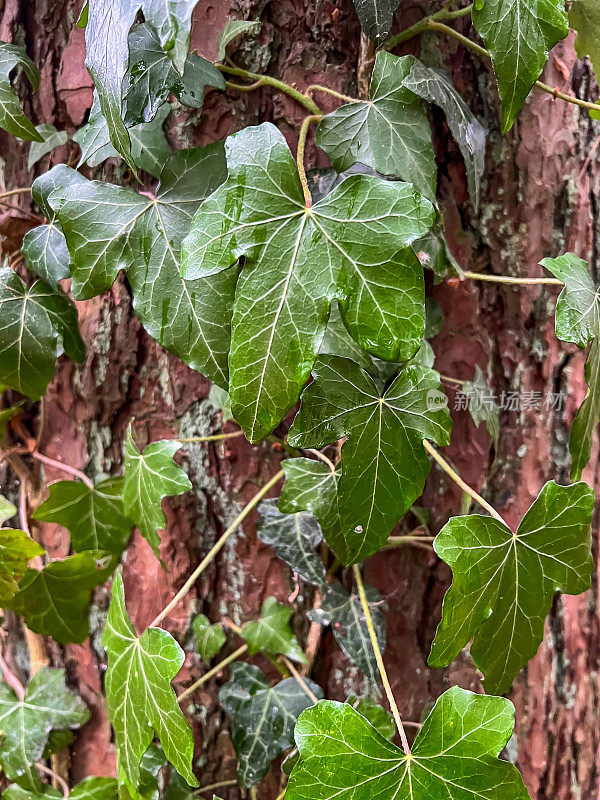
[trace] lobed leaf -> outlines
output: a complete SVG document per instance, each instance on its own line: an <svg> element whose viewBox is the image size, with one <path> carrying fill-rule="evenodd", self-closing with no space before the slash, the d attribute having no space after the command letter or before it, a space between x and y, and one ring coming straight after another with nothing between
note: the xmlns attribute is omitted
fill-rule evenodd
<svg viewBox="0 0 600 800"><path fill-rule="evenodd" d="M11 83L11 76L18 67L22 69L35 92L38 88L40 76L36 66L27 55L24 48L16 45L0 42L0 127L16 137L33 142L43 142L43 137L23 112L18 96Z"/></svg>
<svg viewBox="0 0 600 800"><path fill-rule="evenodd" d="M64 145L69 140L66 131L58 131L54 125L44 123L35 127L42 140L41 142L33 141L30 146L27 167L29 171L38 161L57 147Z"/></svg>
<svg viewBox="0 0 600 800"><path fill-rule="evenodd" d="M377 45L381 45L388 36L391 28L395 11L399 4L399 0L353 0L357 15L362 29L367 36Z"/></svg>
<svg viewBox="0 0 600 800"><path fill-rule="evenodd" d="M211 624L205 615L199 614L193 619L192 626L196 639L196 647L203 661L208 662L220 652L226 640L226 635L221 625L217 623Z"/></svg>
<svg viewBox="0 0 600 800"><path fill-rule="evenodd" d="M0 528L0 608L6 608L17 592L19 582L26 573L28 561L36 557L42 555L45 551L22 530L7 528ZM6 501L4 497L0 496L0 524L15 514L16 510L14 506Z"/></svg>
<svg viewBox="0 0 600 800"><path fill-rule="evenodd" d="M274 656L280 654L286 655L289 659L302 663L306 663L306 658L299 643L290 626L290 619L292 615L292 609L285 605L278 603L275 597L267 597L262 605L259 619L245 625L241 634L248 646L248 652L251 657L261 652Z"/></svg>

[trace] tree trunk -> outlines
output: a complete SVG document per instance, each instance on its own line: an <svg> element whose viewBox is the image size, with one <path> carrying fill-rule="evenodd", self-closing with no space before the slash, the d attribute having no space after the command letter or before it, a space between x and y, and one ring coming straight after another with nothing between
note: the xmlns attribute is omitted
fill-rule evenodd
<svg viewBox="0 0 600 800"><path fill-rule="evenodd" d="M539 259L571 250L600 268L600 173L594 155L588 161L598 126L576 108L534 91L509 135L500 136L497 93L488 65L454 41L427 35L404 46L406 51L431 55L437 45L456 85L489 130L483 206L476 216L469 205L463 163L440 114L432 114L447 234L461 267L515 275L539 275ZM542 406L502 411L498 453L484 429L476 429L466 411L455 411L450 459L468 483L481 490L511 524L519 520L547 479L568 479L568 428L585 391L582 354L556 340L553 329L555 290L548 288L444 283L430 290L443 308L445 324L433 343L440 373L470 380L477 364L488 374L495 392L540 392ZM221 418L208 399L209 383L147 337L132 309L127 282L120 278L110 292L78 305L80 325L89 352L82 367L62 359L44 402L40 451L84 470L94 481L120 472L125 427L134 417L140 443L166 437L199 435L220 430ZM516 732L507 755L519 765L534 800L589 800L598 796L600 661L597 580L586 595L556 598L539 653L515 682ZM253 447L238 437L222 444L190 446L183 457L195 490L165 504L169 522L160 545L165 571L139 533L134 534L123 565L129 612L140 630L151 621L247 500L276 472L282 453L268 444ZM317 82L351 95L359 93L370 65L369 48L363 44L351 0L293 1L200 0L194 14L192 47L207 58L216 57L216 39L228 16L263 19L259 45L238 55L248 69L266 71L302 89ZM427 656L451 574L431 552L406 546L368 560L365 575L386 599L389 610L386 662L400 709L407 720L418 720L423 707L453 683L478 691L481 682L466 651L447 671L429 669ZM42 73L40 92L32 100L32 118L72 133L83 121L92 99L92 82L84 66L84 32L74 26L82 0L0 0L0 40L23 42ZM191 614L202 611L213 621L227 616L237 624L254 617L266 595L285 600L295 589L290 570L256 539L253 514L167 621L169 629L186 644ZM92 720L77 734L66 769L72 783L89 774L114 774L114 750L101 687L106 660L99 642L110 596L106 586L95 593L91 636L84 645L63 647L31 636L28 644L55 665L66 665L69 679L93 711ZM188 146L218 140L248 124L271 120L280 126L293 146L303 110L268 87L248 94L210 92L201 115L175 111L169 129L174 142ZM234 777L235 757L216 691L222 679L211 681L188 709L195 729L202 785ZM323 632L312 675L335 700L362 689L362 678L336 647L330 632ZM0 132L3 187L25 186L50 165L77 155L61 147L29 173L26 167L28 146ZM543 80L587 99L592 79L588 66L575 60L571 39L554 50ZM460 507L461 497L443 473L433 468L422 503L431 510L434 532ZM25 215L10 209L0 215L5 253L16 251L29 222ZM23 679L29 672L20 625L8 614L9 659ZM36 532L51 556L65 556L69 537L53 525L40 525ZM395 22L398 30L419 19L425 9L404 0ZM274 768L258 792L261 800L277 796L281 782ZM202 669L198 657L190 652L178 680L184 685ZM119 182L125 174L121 162L108 162L100 175ZM544 400L557 391L568 396L564 410L546 410ZM297 607L310 608L316 599L308 586L300 586ZM583 477L598 488L598 449ZM325 167L326 158L309 147L308 162ZM64 476L40 467L39 475L46 483ZM305 639L309 624L297 613L297 632ZM223 797L240 797L234 788L221 790ZM326 96L323 105L332 109L339 103ZM27 197L20 197L20 208L29 209ZM31 403L32 420L39 407Z"/></svg>

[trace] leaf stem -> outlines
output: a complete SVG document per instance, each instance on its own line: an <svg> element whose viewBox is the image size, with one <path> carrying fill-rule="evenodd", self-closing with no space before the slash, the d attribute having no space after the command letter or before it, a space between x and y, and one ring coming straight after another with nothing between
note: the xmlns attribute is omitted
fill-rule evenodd
<svg viewBox="0 0 600 800"><path fill-rule="evenodd" d="M328 466L332 473L335 474L336 468L334 464L326 455L322 453L318 450L310 448L305 451L311 453Z"/></svg>
<svg viewBox="0 0 600 800"><path fill-rule="evenodd" d="M244 508L209 551L205 557L172 599L150 624L149 627L156 627L172 610L189 591L197 579L211 561L221 549L228 539L258 503L277 483L284 475L284 471L280 469L259 491Z"/></svg>
<svg viewBox="0 0 600 800"><path fill-rule="evenodd" d="M3 673L5 682L7 683L14 692L20 702L23 702L25 695L25 689L19 680L9 668L3 656L0 654L0 669Z"/></svg>
<svg viewBox="0 0 600 800"><path fill-rule="evenodd" d="M453 378L449 376L444 375L440 374L440 379L449 383L460 386L464 386L464 384L468 382L466 380Z"/></svg>
<svg viewBox="0 0 600 800"><path fill-rule="evenodd" d="M265 85L264 80L260 79L251 84L247 85L236 84L228 81L225 82L226 87L230 89L242 92L249 92L257 89Z"/></svg>
<svg viewBox="0 0 600 800"><path fill-rule="evenodd" d="M305 117L300 128L297 152L297 167L303 191L306 207L309 210L312 205L312 199L308 186L304 164L304 155L307 136L311 124L320 122L323 117L319 114L315 114Z"/></svg>
<svg viewBox="0 0 600 800"><path fill-rule="evenodd" d="M242 436L243 434L243 430L237 430L239 431L218 434L184 438L178 438L174 440L182 444L193 443L197 443L219 441Z"/></svg>
<svg viewBox="0 0 600 800"><path fill-rule="evenodd" d="M17 195L31 192L31 187L22 187L0 193L0 200Z"/></svg>
<svg viewBox="0 0 600 800"><path fill-rule="evenodd" d="M435 537L431 536L426 536L415 534L409 534L407 535L391 536L385 541L384 548L394 547L413 542L426 543L434 542Z"/></svg>
<svg viewBox="0 0 600 800"><path fill-rule="evenodd" d="M435 13L422 18L420 21L408 28L387 40L383 47L384 50L390 51L401 44L428 30L430 22L443 21L450 21L465 16L470 15L473 5L471 4L465 8L453 11L449 11L445 8Z"/></svg>
<svg viewBox="0 0 600 800"><path fill-rule="evenodd" d="M355 564L353 570L361 604L368 630L371 642L384 689L400 736L403 750L406 756L410 756L410 749L399 711L391 687L387 674L377 639L359 567Z"/></svg>
<svg viewBox="0 0 600 800"><path fill-rule="evenodd" d="M496 275L465 271L463 274L464 278L488 282L518 285L551 285L564 286L563 282L555 278L522 278L507 276Z"/></svg>
<svg viewBox="0 0 600 800"><path fill-rule="evenodd" d="M286 666L287 669L303 691L315 705L319 702L319 700L287 656L283 655L281 657Z"/></svg>
<svg viewBox="0 0 600 800"><path fill-rule="evenodd" d="M231 779L215 783L200 787L189 794L196 795L204 792L227 787L237 785L238 783L237 779Z"/></svg>
<svg viewBox="0 0 600 800"><path fill-rule="evenodd" d="M66 473L82 481L89 488L93 490L94 486L91 480L81 471L71 466L58 461L42 454L36 451L31 452L31 457L44 464Z"/></svg>
<svg viewBox="0 0 600 800"><path fill-rule="evenodd" d="M240 68L227 66L222 64L215 64L216 68L226 74L245 78L256 83L261 82L261 85L268 85L286 94L303 106L312 114L320 114L321 110L312 99L303 94L290 85L284 82L266 75L256 74Z"/></svg>
<svg viewBox="0 0 600 800"><path fill-rule="evenodd" d="M317 84L313 84L306 89L305 94L306 96L311 97L312 93L317 91L328 94L347 103L358 103L362 102L360 99L352 97L336 91L326 86Z"/></svg>
<svg viewBox="0 0 600 800"><path fill-rule="evenodd" d="M180 702L190 695L198 688L207 682L215 675L231 663L239 659L247 650L247 645L245 644L237 649L211 669L200 678L178 695L177 700Z"/></svg>
<svg viewBox="0 0 600 800"><path fill-rule="evenodd" d="M60 786L64 796L65 800L69 797L70 791L68 784L63 777L53 770L41 762L36 762L35 766L43 773L49 776Z"/></svg>
<svg viewBox="0 0 600 800"><path fill-rule="evenodd" d="M467 484L439 453L435 449L428 440L424 439L423 444L424 448L454 482L465 492L482 507L487 510L490 515L507 527L509 527L500 514L486 500Z"/></svg>

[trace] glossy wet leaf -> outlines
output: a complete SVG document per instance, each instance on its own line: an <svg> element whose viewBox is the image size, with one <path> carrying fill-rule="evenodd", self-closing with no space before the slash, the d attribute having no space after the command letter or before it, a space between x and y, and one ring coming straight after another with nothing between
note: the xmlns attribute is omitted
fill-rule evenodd
<svg viewBox="0 0 600 800"><path fill-rule="evenodd" d="M514 707L508 699L474 694L454 686L438 699L412 746L410 759L395 745L383 737L356 711L348 705L332 701L323 701L302 714L297 724L295 736L301 757L290 778L286 792L286 800L382 800L528 800L529 796L518 770L513 764L497 758L511 736L514 726Z"/></svg>
<svg viewBox="0 0 600 800"><path fill-rule="evenodd" d="M396 727L392 715L375 700L369 697L361 698L351 696L345 701L350 705L369 722L372 727L382 736L388 740L393 740L396 734Z"/></svg>
<svg viewBox="0 0 600 800"><path fill-rule="evenodd" d="M325 567L315 549L324 538L316 517L305 511L298 511L294 513L283 513L279 510L277 499L270 499L262 502L259 507L259 519L256 527L257 535L261 541L273 547L277 555L288 564L301 579L313 585L323 585L325 580Z"/></svg>
<svg viewBox="0 0 600 800"><path fill-rule="evenodd" d="M43 554L44 550L22 530L0 527L0 608L5 608L17 592L19 582L23 577L26 571L28 562L35 557ZM0 525L5 521L16 514L16 508L0 496Z"/></svg>
<svg viewBox="0 0 600 800"><path fill-rule="evenodd" d="M42 142L32 142L30 146L27 167L29 171L38 161L57 147L66 144L68 137L66 131L58 131L54 125L44 123L40 125L36 126L36 130L43 140Z"/></svg>
<svg viewBox="0 0 600 800"><path fill-rule="evenodd" d="M183 74L189 48L191 21L191 15L198 0L142 0L143 11L145 18L151 22L156 32L162 48L168 55L179 74Z"/></svg>
<svg viewBox="0 0 600 800"><path fill-rule="evenodd" d="M547 61L550 49L569 34L564 0L486 0L474 4L471 14L473 24L490 52L502 104L502 132L506 133L511 127L534 83L539 77Z"/></svg>
<svg viewBox="0 0 600 800"><path fill-rule="evenodd" d="M25 48L4 42L0 42L0 128L17 137L26 140L36 142L42 142L43 138L22 110L19 98L12 85L11 78L15 75L17 67L21 67L33 89L37 91L39 84L39 72L36 66L27 55Z"/></svg>
<svg viewBox="0 0 600 800"><path fill-rule="evenodd" d="M326 152L335 168L342 172L357 161L372 168L381 174L393 176L413 183L417 191L431 199L435 199L436 185L436 168L431 137L431 129L420 98L403 84L417 60L411 55L399 57L386 52L378 52L370 84L370 101L349 103L324 116L317 130L316 143Z"/></svg>
<svg viewBox="0 0 600 800"><path fill-rule="evenodd" d="M370 691L378 692L379 673L362 607L357 593L350 594L341 585L333 584L326 588L320 607L307 612L307 617L312 621L324 626L330 625L335 639L345 654L363 672ZM386 625L383 611L385 607L377 590L371 586L366 586L365 590L377 638L381 651L385 651L386 643Z"/></svg>
<svg viewBox="0 0 600 800"><path fill-rule="evenodd" d="M179 707L171 683L184 663L184 653L170 634L160 628L147 628L139 638L133 627L125 606L122 577L117 571L113 582L112 597L102 643L108 653L108 666L105 685L109 717L115 732L119 763L133 787L137 787L140 776L140 762L156 732L166 757L191 786L198 786L191 767L194 745L192 731Z"/></svg>
<svg viewBox="0 0 600 800"><path fill-rule="evenodd" d="M430 401L442 392L438 374L433 370L416 365L406 366L387 389L380 391L370 375L349 360L333 356L321 356L313 369L314 380L303 393L301 406L290 431L289 440L294 446L319 448L348 436L342 448L341 471L337 492L342 534L335 541L335 554L346 564L354 563L377 551L389 536L392 528L422 492L431 465L421 442L426 438L441 445L448 444L451 422L447 408ZM326 538L328 528L322 526Z"/></svg>
<svg viewBox="0 0 600 800"><path fill-rule="evenodd" d="M442 615L429 657L430 666L448 665L472 638L471 656L485 676L486 691L499 694L508 691L517 672L535 655L543 637L544 621L557 591L578 595L589 587L593 561L591 553L590 523L595 494L584 482L565 487L551 481L546 484L524 517L515 533L494 518L477 515L453 517L441 530L434 542L436 552L452 569L454 581L444 597Z"/></svg>
<svg viewBox="0 0 600 800"><path fill-rule="evenodd" d="M232 664L230 681L219 691L220 703L232 720L232 739L238 760L238 781L244 789L258 782L267 772L270 762L293 745L294 728L299 714L312 705L312 701L293 678L288 678L271 687L266 677L258 667L239 662ZM310 680L306 679L307 686L320 699L323 695L322 689Z"/></svg>
<svg viewBox="0 0 600 800"><path fill-rule="evenodd" d="M367 36L378 45L382 44L388 36L391 28L395 11L399 4L398 0L353 0L357 15L362 29Z"/></svg>
<svg viewBox="0 0 600 800"><path fill-rule="evenodd" d="M217 61L221 61L225 60L227 45L237 37L245 33L257 33L261 25L260 21L242 20L228 19L225 25L218 35L217 42Z"/></svg>
<svg viewBox="0 0 600 800"><path fill-rule="evenodd" d="M119 557L126 546L131 532L132 522L125 514L122 496L124 479L119 477L108 479L97 484L91 489L80 481L59 481L49 485L50 497L38 507L33 515L33 519L57 524L67 528L70 534L70 541L72 549L78 552L85 550L100 550Z"/></svg>
<svg viewBox="0 0 600 800"><path fill-rule="evenodd" d="M245 625L241 634L248 646L248 652L250 656L261 652L274 656L280 654L286 655L289 659L302 663L307 662L299 643L290 626L290 619L293 613L291 608L283 604L278 603L275 597L267 597L262 605L259 619Z"/></svg>
<svg viewBox="0 0 600 800"><path fill-rule="evenodd" d="M372 358L350 335L342 319L338 304L334 302L332 307L319 352L322 355L335 355L350 359L369 372L373 367Z"/></svg>
<svg viewBox="0 0 600 800"><path fill-rule="evenodd" d="M391 359L417 351L422 333L422 276L418 265L406 258L406 247L429 228L434 218L431 204L405 183L383 181L371 175L350 175L326 197L306 209L294 160L281 133L270 123L248 128L226 140L229 179L208 199L196 216L181 255L187 278L209 277L229 268L243 255L245 259L236 290L229 361L232 410L250 442L262 440L293 406L308 376L325 331L331 300L340 296L343 319L354 339L378 356Z"/></svg>
<svg viewBox="0 0 600 800"><path fill-rule="evenodd" d="M469 412L475 425L479 427L481 423L485 423L486 430L493 440L497 449L500 432L499 408L493 391L487 383L480 367L476 364L474 380L464 382L460 388L460 394L464 396L467 403Z"/></svg>
<svg viewBox="0 0 600 800"><path fill-rule="evenodd" d="M0 728L3 732L2 745L0 749L0 765L9 780L14 780L31 789L41 786L34 765L42 756L52 729L77 729L87 721L90 715L84 702L65 686L65 670L42 667L31 679L26 687L24 701L20 702L8 684L0 681Z"/></svg>
<svg viewBox="0 0 600 800"><path fill-rule="evenodd" d="M197 650L203 661L208 662L220 652L227 638L222 626L217 623L211 624L207 617L203 614L199 614L193 619L192 626L196 639L196 644Z"/></svg>
<svg viewBox="0 0 600 800"><path fill-rule="evenodd" d="M19 585L19 590L7 606L23 618L28 628L36 633L51 636L59 643L81 643L88 637L88 616L92 590L107 580L115 566L114 559L99 551L85 551L61 560L53 561L40 570L28 569Z"/></svg>

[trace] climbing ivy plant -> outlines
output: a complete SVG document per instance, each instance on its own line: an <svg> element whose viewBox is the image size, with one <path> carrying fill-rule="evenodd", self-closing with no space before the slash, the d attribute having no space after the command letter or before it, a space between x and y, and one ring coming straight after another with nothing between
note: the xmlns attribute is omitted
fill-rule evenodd
<svg viewBox="0 0 600 800"><path fill-rule="evenodd" d="M568 20L564 0L492 0L454 9L451 2L390 37L396 0L355 0L357 16L375 51L368 97L354 98L322 85L303 92L269 75L234 67L235 43L260 34L261 20L229 20L219 37L216 64L188 51L194 0L87 0L78 23L85 30L86 64L96 87L88 121L71 139L81 156L43 172L40 161L69 140L66 132L28 117L22 104L22 70L32 91L39 86L39 70L20 45L0 42L0 127L31 144L29 164L39 172L29 191L42 219L23 238L22 258L0 267L0 386L6 401L0 413L0 444L8 462L49 464L70 476L49 485L44 501L29 509L25 492L19 504L19 527L0 527L0 601L32 630L61 644L85 641L92 590L112 578L112 597L101 640L108 659L104 687L117 750L117 778L89 777L71 788L45 764L90 716L84 702L66 686L64 670L43 668L24 687L0 657L0 765L8 782L5 800L59 798L48 775L72 798L184 798L199 784L192 720L202 700L199 688L230 665L230 677L219 692L239 764L236 781L253 796L273 760L285 754L286 800L443 800L518 800L529 796L517 768L499 757L514 729L514 707L502 696L540 645L546 616L557 591L576 594L589 588L593 566L590 531L594 492L582 479L600 414L600 307L596 282L583 258L570 252L541 261L551 275L533 282L562 287L556 306L556 336L590 351L584 373L589 389L571 430L572 485L548 482L514 531L491 504L464 482L438 450L449 444L452 425L441 378L476 398L487 390L483 372L464 382L436 373L431 339L439 328L440 312L426 295L426 267L436 280L529 281L464 272L448 252L439 207L429 105L440 108L463 157L471 203L479 207L486 152L486 131L429 47L427 60L392 52L405 41L430 32L453 37L493 65L500 101L500 130L509 132L531 90L548 92L597 116L600 107L553 89L539 80L551 48L575 27L577 52L599 62L600 17L591 1L574 0ZM85 360L76 304L110 289L124 272L137 314L151 337L213 383L212 396L239 430L190 439L141 442L134 419L127 429L122 473L95 484L84 473L41 453L20 422L26 402L42 399L60 357ZM412 542L431 548L424 511L415 506L434 460L484 513L452 516L435 537L432 549L453 571L428 662L446 667L471 640L470 656L484 674L486 695L451 687L432 706L411 743L389 683L382 655L386 646L385 605L376 587L364 585L359 564L382 549ZM146 630L138 631L127 611L127 569L120 566L133 526L147 539L158 559L166 520L162 501L193 489L179 454L187 445L241 435L254 445L271 438L277 429L283 467L256 493ZM366 695L335 703L309 676L316 653L306 653L294 608L268 596L258 617L242 626L198 615L190 620L191 649L207 669L177 696L173 687L186 653L162 624L255 506L259 510L258 535L319 598L307 619L331 630L340 648L365 676ZM269 121L237 131L223 142L174 152L164 133L173 105L202 109L206 93L261 89L287 94L306 113L294 147ZM28 519L63 525L70 535L70 555L53 560L31 536ZM320 182L306 171L305 147L310 128L332 167ZM122 180L113 183L88 177L108 158L122 159ZM496 443L502 437L497 407L471 410L476 424L484 420ZM420 524L415 535L391 536L398 521L410 513ZM0 526L18 516L15 504L0 495ZM258 655L282 674L276 683L247 659ZM333 96L338 108L325 115L313 96ZM21 187L0 194L0 200L30 188Z"/></svg>

